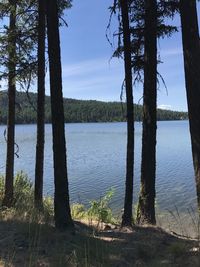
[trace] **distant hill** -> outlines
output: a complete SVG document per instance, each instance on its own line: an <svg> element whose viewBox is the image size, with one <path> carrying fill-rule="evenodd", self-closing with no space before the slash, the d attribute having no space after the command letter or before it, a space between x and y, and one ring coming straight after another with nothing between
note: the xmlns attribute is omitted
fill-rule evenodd
<svg viewBox="0 0 200 267"><path fill-rule="evenodd" d="M79 100L64 98L65 122L117 122L126 121L126 107L124 103L116 102L105 102L93 100ZM29 93L29 100L25 92L17 92L16 101L16 123L20 124L31 123L36 123L36 111L35 111L37 100L37 93ZM181 120L189 118L186 112L180 112L165 110L158 109L158 120ZM0 124L6 124L7 120L7 106L8 100L6 91L0 91ZM51 122L50 97L46 95L45 112L46 112L45 119L46 123ZM142 106L134 104L135 112L135 117L137 121L141 121L142 117Z"/></svg>

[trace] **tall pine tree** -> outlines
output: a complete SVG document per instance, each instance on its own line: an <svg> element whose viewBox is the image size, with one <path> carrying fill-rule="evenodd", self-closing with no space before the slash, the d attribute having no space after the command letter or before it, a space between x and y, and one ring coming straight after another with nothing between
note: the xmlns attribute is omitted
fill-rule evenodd
<svg viewBox="0 0 200 267"><path fill-rule="evenodd" d="M54 180L55 188L54 201L55 223L55 227L62 230L73 226L73 222L71 216L69 200L68 177L67 173L66 148L64 118L63 98L62 91L62 74L61 65L60 44L59 29L58 12L57 1L53 0L49 0L47 7L47 24L48 46L50 76L51 109L52 113L53 146L54 174Z"/></svg>
<svg viewBox="0 0 200 267"><path fill-rule="evenodd" d="M126 177L125 194L124 207L124 211L122 219L122 226L132 226L132 213L133 191L133 185L134 163L134 123L133 100L132 77L131 47L130 33L129 16L129 7L128 0L121 0L120 3L121 12L122 20L123 38L124 48L124 57L125 79L126 96L127 108L127 146L126 169Z"/></svg>
<svg viewBox="0 0 200 267"><path fill-rule="evenodd" d="M16 0L9 0L10 10L9 18L8 39L8 62L7 66L8 70L8 111L7 134L7 149L6 166L5 189L5 195L3 201L3 206L11 207L13 198L13 193L14 189L13 188L14 167L15 133L15 107L16 85L16 34L17 36L16 27L16 14L17 4Z"/></svg>
<svg viewBox="0 0 200 267"><path fill-rule="evenodd" d="M35 176L35 189L34 191L35 207L40 209L43 205L43 179L44 157L44 153L45 131L45 127L44 123L45 119L45 44L46 22L46 16L45 11L46 5L46 1L42 0L38 0L38 52L37 83L38 90L37 99L37 136L36 153Z"/></svg>
<svg viewBox="0 0 200 267"><path fill-rule="evenodd" d="M143 105L143 122L142 145L141 179L141 185L138 205L137 216L137 223L147 223L154 224L156 223L155 212L155 188L156 166L156 132L157 94L157 0L145 0L145 17L144 40L144 82Z"/></svg>
<svg viewBox="0 0 200 267"><path fill-rule="evenodd" d="M185 80L187 97L188 109L189 120L192 150L194 170L195 174L196 186L197 197L199 213L200 215L200 115L200 81L199 77L200 73L200 48L199 35L198 20L197 13L196 0L180 0L180 8L181 22L182 32L183 54L184 58Z"/></svg>

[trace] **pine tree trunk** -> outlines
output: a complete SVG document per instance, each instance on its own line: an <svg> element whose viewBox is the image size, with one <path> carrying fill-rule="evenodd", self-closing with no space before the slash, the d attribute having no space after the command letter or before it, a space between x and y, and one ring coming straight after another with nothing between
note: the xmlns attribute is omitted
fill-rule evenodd
<svg viewBox="0 0 200 267"><path fill-rule="evenodd" d="M39 0L39 4L38 11L39 9L38 28L38 82L37 87L38 85L37 106L37 138L36 153L35 176L35 190L34 194L35 200L35 207L40 209L43 205L43 177L44 155L45 132L45 124L44 126L45 116L45 0Z"/></svg>
<svg viewBox="0 0 200 267"><path fill-rule="evenodd" d="M126 175L125 194L124 207L124 211L122 219L122 226L132 226L132 213L133 191L133 180L134 158L134 122L133 101L132 78L131 50L130 35L129 19L128 4L127 0L122 0L120 1L122 16L123 35L124 45L124 51L125 73L125 85L126 89L127 109L127 147L126 170Z"/></svg>
<svg viewBox="0 0 200 267"><path fill-rule="evenodd" d="M182 31L183 52L184 58L185 79L186 87L187 99L190 130L193 161L195 175L198 207L200 213L200 77L200 47L199 34L197 12L196 4L196 0L180 0L180 8Z"/></svg>
<svg viewBox="0 0 200 267"><path fill-rule="evenodd" d="M15 78L16 74L16 0L10 0L10 10L8 40L8 46L9 50L8 61L8 111L7 134L7 151L6 166L5 189L5 195L3 201L3 206L11 207L13 200L13 191L14 169L14 161L15 139L15 106L16 84Z"/></svg>
<svg viewBox="0 0 200 267"><path fill-rule="evenodd" d="M137 222L141 224L156 224L155 211L155 188L156 166L156 128L157 120L156 116L157 100L157 0L145 0L145 45L144 50L144 83L143 106L143 123L142 146L141 180L141 184L138 207L137 214Z"/></svg>
<svg viewBox="0 0 200 267"><path fill-rule="evenodd" d="M60 51L60 42L59 33L58 16L57 1L53 0L49 0L47 6L47 22L48 44L49 63L50 69L50 81L51 103L52 119L53 141L54 176L55 190L54 200L55 222L56 228L61 229L65 229L68 227L73 227L73 222L71 216L69 201L68 180L67 172L66 155L65 129L64 126L64 110L63 106L62 83L61 58Z"/></svg>

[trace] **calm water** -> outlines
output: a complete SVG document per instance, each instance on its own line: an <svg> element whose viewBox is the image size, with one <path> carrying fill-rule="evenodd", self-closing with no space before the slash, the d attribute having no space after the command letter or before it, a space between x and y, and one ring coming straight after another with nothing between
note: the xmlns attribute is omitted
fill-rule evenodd
<svg viewBox="0 0 200 267"><path fill-rule="evenodd" d="M71 202L77 201L85 203L92 199L100 197L107 190L111 187L115 187L115 194L112 205L116 211L121 210L123 203L125 172L126 146L126 123L84 123L80 124L66 124L66 132L68 156L68 166ZM188 125L188 121L171 121L167 122L158 122L157 152L157 204L160 210L174 210L175 203L179 210L185 212L191 205L196 208L195 190ZM36 125L18 125L16 128L16 142L19 146L19 157L15 161L15 171L23 170L28 173L30 178L34 179L36 129ZM51 125L46 125L45 164L45 180L44 185L46 194L53 195L53 178L52 155ZM139 188L141 149L141 123L136 123L135 158L134 199L136 203ZM3 135L5 126L0 126L0 161L1 173L4 173L5 166L5 143Z"/></svg>

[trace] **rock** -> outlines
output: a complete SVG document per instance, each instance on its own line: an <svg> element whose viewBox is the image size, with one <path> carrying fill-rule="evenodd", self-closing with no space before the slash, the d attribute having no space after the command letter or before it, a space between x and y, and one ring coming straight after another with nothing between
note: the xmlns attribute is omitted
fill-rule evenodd
<svg viewBox="0 0 200 267"><path fill-rule="evenodd" d="M105 231L110 230L112 230L111 226L107 224L105 225L103 230Z"/></svg>

